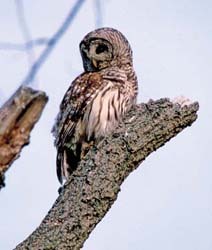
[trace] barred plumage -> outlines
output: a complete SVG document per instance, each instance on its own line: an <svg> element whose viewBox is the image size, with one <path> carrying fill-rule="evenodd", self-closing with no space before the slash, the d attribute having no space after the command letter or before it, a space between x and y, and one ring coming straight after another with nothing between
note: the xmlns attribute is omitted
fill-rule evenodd
<svg viewBox="0 0 212 250"><path fill-rule="evenodd" d="M124 36L117 30L110 28L102 28L91 32L86 35L80 44L80 50L82 57L85 72L74 80L66 93L60 106L60 110L55 124L53 128L53 132L55 137L55 145L57 148L57 173L59 181L62 183L63 179L67 179L70 174L75 170L80 160L86 153L93 142L101 139L112 132L116 127L123 116L136 102L137 92L137 78L133 68L132 55L132 51L128 42Z"/></svg>

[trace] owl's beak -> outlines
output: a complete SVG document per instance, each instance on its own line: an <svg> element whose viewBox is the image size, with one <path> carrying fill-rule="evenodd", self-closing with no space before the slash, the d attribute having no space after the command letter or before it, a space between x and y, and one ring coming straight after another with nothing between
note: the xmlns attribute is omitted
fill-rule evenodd
<svg viewBox="0 0 212 250"><path fill-rule="evenodd" d="M95 68L97 68L98 65L96 60L94 59L92 59L92 63Z"/></svg>

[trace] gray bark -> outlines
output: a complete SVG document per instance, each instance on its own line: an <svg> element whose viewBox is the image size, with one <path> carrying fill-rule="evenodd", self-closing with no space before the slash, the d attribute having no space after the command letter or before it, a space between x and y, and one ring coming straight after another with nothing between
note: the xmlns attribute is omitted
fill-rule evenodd
<svg viewBox="0 0 212 250"><path fill-rule="evenodd" d="M91 232L110 208L116 199L122 183L131 172L138 167L143 160L151 153L163 145L186 127L191 125L197 118L198 103L194 103L188 106L183 107L178 104L173 104L167 99L162 99L157 101L150 101L149 103L139 105L128 113L124 120L111 136L106 138L96 146L92 147L77 169L66 183L63 190L53 206L38 228L24 241L15 248L17 250L28 249L32 250L63 249L72 249L76 250L81 248Z"/></svg>

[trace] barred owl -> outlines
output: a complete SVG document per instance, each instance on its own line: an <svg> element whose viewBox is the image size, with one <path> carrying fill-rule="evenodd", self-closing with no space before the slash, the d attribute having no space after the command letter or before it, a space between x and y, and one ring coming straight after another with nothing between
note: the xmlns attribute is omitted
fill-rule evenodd
<svg viewBox="0 0 212 250"><path fill-rule="evenodd" d="M128 42L121 32L111 28L101 28L88 33L80 43L80 50L83 62L84 72L75 79L67 91L60 106L60 110L53 128L53 133L55 137L55 145L57 149L57 175L60 182L62 183L64 179L67 180L68 176L75 170L80 160L86 153L93 142L97 142L107 135L113 132L123 116L136 102L137 94L137 78L133 68L132 51Z"/></svg>

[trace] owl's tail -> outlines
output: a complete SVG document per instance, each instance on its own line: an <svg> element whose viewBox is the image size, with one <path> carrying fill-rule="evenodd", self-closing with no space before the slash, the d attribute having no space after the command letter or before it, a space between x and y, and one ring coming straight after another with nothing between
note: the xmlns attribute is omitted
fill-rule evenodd
<svg viewBox="0 0 212 250"><path fill-rule="evenodd" d="M58 149L57 153L56 162L57 168L56 166L56 171L58 179L61 184L63 183L63 173L62 166L64 159L63 161L64 156L63 158L63 152L60 152L62 151Z"/></svg>
<svg viewBox="0 0 212 250"><path fill-rule="evenodd" d="M57 176L60 183L63 184L63 181L68 179L68 178L73 172L77 167L80 160L80 154L75 154L71 149L62 147L59 147L57 151L57 156L56 160L57 168Z"/></svg>

